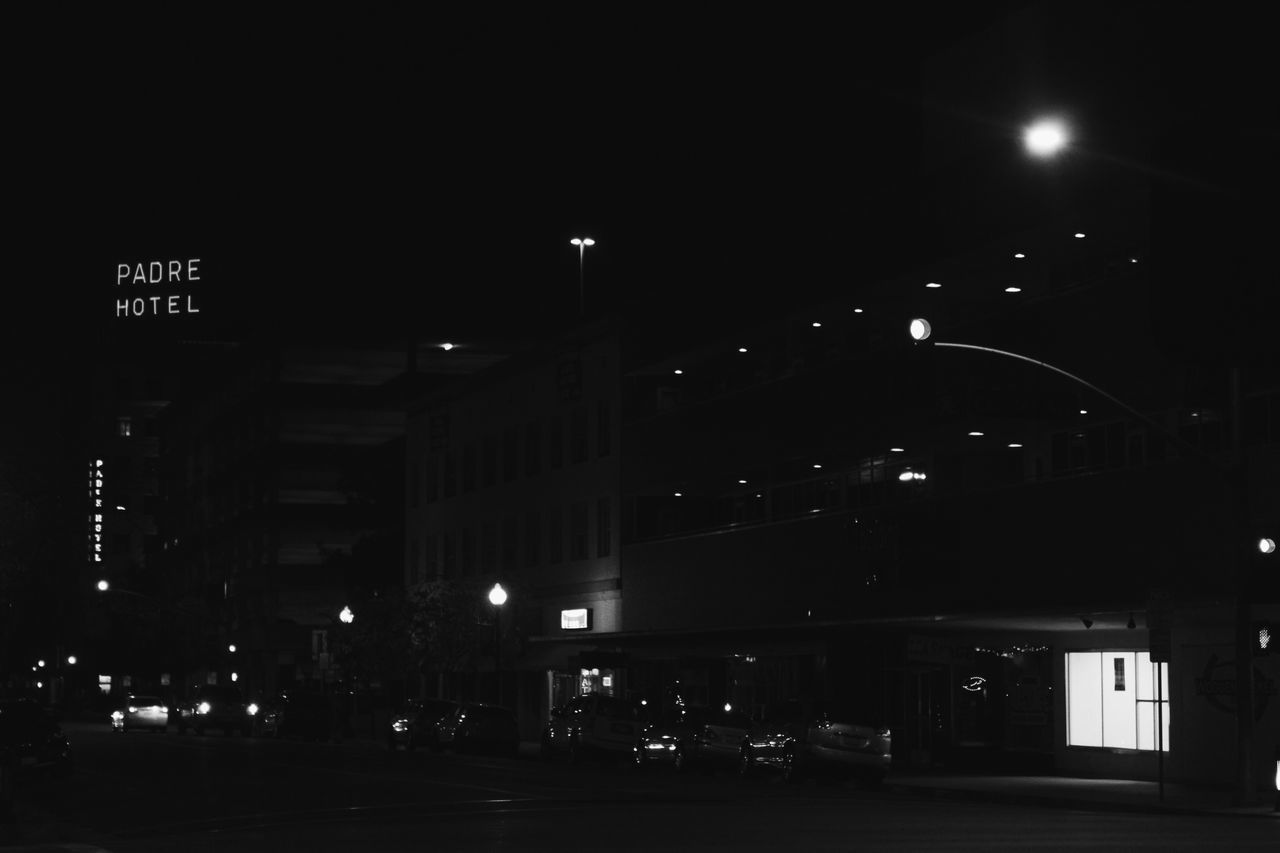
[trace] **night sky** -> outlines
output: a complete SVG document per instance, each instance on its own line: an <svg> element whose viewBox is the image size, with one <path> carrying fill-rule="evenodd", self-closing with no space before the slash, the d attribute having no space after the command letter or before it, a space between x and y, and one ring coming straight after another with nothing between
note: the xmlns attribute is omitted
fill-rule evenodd
<svg viewBox="0 0 1280 853"><path fill-rule="evenodd" d="M71 357L105 325L114 332L115 264L200 256L204 270L200 334L233 337L298 333L327 336L540 334L576 313L578 257L568 238L587 233L599 242L586 256L586 290L593 309L662 308L714 318L850 293L909 264L1055 205L1083 205L1108 183L1143 170L1211 171L1247 186L1266 157L1275 112L1256 26L1230 17L1171 16L1159 4L908 4L885 11L714 8L697 11L640 7L603 14L593 7L338 15L289 19L128 21L82 19L35 32L22 80L13 229L8 348L57 343ZM1019 125L1039 109L1065 106L1080 124L1088 153L1049 177L1032 173L1015 140ZM948 172L982 176L980 206L923 194ZM998 39L1012 15L1042 21L1035 40ZM939 78L960 80L952 99L921 100ZM1187 226L1180 212L1167 233ZM1222 204L1239 214L1250 202Z"/></svg>

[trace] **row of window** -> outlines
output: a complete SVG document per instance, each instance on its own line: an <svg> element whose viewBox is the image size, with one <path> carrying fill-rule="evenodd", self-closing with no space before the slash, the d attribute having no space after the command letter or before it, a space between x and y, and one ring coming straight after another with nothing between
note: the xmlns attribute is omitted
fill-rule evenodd
<svg viewBox="0 0 1280 853"><path fill-rule="evenodd" d="M589 408L577 405L570 411L568 419L558 413L545 421L531 421L522 428L510 425L500 434L488 434L479 441L466 444L460 454L451 449L429 455L424 466L415 462L410 465L409 506L414 507L474 490L516 480L522 475L532 477L542 473L544 463L549 470L557 470L565 466L567 437L568 464L579 464L587 461L591 453ZM604 458L613 452L613 421L610 400L598 400L595 407L595 456Z"/></svg>
<svg viewBox="0 0 1280 853"><path fill-rule="evenodd" d="M569 505L567 514L560 506L528 509L522 516L512 515L453 530L429 534L421 541L416 537L411 540L409 551L409 584L439 576L449 578L512 571L571 561L609 557L612 553L614 536L611 498L602 497L594 501L576 501ZM595 537L590 536L593 520Z"/></svg>

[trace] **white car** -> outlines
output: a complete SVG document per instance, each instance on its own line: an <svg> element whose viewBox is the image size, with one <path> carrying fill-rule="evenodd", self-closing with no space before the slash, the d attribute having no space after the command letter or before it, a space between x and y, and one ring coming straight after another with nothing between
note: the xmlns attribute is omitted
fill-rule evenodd
<svg viewBox="0 0 1280 853"><path fill-rule="evenodd" d="M121 707L112 712L111 721L113 731L124 733L137 730L165 731L168 724L169 708L159 697L144 695L130 695Z"/></svg>

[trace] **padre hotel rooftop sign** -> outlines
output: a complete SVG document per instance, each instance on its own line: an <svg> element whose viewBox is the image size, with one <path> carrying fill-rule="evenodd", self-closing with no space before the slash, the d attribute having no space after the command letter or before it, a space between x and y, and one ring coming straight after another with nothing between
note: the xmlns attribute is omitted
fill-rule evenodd
<svg viewBox="0 0 1280 853"><path fill-rule="evenodd" d="M201 262L198 257L184 260L157 260L117 264L116 284L119 289L115 302L115 314L116 318L200 313L191 291L192 286L201 281L199 266Z"/></svg>

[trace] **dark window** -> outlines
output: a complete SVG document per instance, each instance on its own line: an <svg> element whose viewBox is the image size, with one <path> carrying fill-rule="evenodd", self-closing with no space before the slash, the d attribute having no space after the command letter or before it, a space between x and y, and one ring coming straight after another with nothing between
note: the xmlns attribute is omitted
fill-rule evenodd
<svg viewBox="0 0 1280 853"><path fill-rule="evenodd" d="M430 503L437 501L439 497L439 461L437 456L433 455L426 460L425 487L425 502Z"/></svg>
<svg viewBox="0 0 1280 853"><path fill-rule="evenodd" d="M515 570L517 563L518 529L516 516L509 516L503 520L502 531L502 567L504 571Z"/></svg>
<svg viewBox="0 0 1280 853"><path fill-rule="evenodd" d="M497 466L498 444L496 436L490 435L483 438L482 485L486 487L495 485L497 477Z"/></svg>
<svg viewBox="0 0 1280 853"><path fill-rule="evenodd" d="M601 399L598 403L597 422L597 450L598 456L603 457L611 454L611 446L612 430L610 401Z"/></svg>
<svg viewBox="0 0 1280 853"><path fill-rule="evenodd" d="M473 442L464 447L463 456L462 481L462 489L464 493L474 490L476 486L478 455L477 448Z"/></svg>
<svg viewBox="0 0 1280 853"><path fill-rule="evenodd" d="M562 562L564 558L563 541L563 523L561 511L559 506L548 507L547 525L548 563L555 564Z"/></svg>
<svg viewBox="0 0 1280 853"><path fill-rule="evenodd" d="M564 458L564 439L563 418L559 415L554 415L551 420L549 434L549 464L552 469L558 469L562 467Z"/></svg>
<svg viewBox="0 0 1280 853"><path fill-rule="evenodd" d="M496 526L493 522L483 522L481 530L481 569L483 573L489 574L496 571L498 540Z"/></svg>
<svg viewBox="0 0 1280 853"><path fill-rule="evenodd" d="M570 559L575 560L588 559L588 521L589 507L586 501L574 502L571 508Z"/></svg>
<svg viewBox="0 0 1280 853"><path fill-rule="evenodd" d="M607 496L597 500L597 557L608 557L611 552L611 521L610 500Z"/></svg>
<svg viewBox="0 0 1280 853"><path fill-rule="evenodd" d="M456 558L457 538L457 534L451 531L443 534L442 538L443 546L443 573L445 577L455 577L457 568Z"/></svg>
<svg viewBox="0 0 1280 853"><path fill-rule="evenodd" d="M465 577L473 574L475 570L476 546L474 529L464 528L461 532L461 572Z"/></svg>
<svg viewBox="0 0 1280 853"><path fill-rule="evenodd" d="M538 566L540 559L540 547L542 532L538 510L534 509L526 512L525 525L525 566L530 568Z"/></svg>
<svg viewBox="0 0 1280 853"><path fill-rule="evenodd" d="M457 471L456 458L454 453L451 451L445 454L443 462L444 468L443 475L443 496L446 498L454 497L457 493Z"/></svg>
<svg viewBox="0 0 1280 853"><path fill-rule="evenodd" d="M525 442L525 476L535 476L540 473L541 451L541 427L536 421L526 425Z"/></svg>
<svg viewBox="0 0 1280 853"><path fill-rule="evenodd" d="M586 408L578 405L571 414L570 435L570 462L574 464L584 462L588 454L588 414Z"/></svg>
<svg viewBox="0 0 1280 853"><path fill-rule="evenodd" d="M425 579L430 580L436 578L439 573L439 555L438 550L439 546L437 534L428 534L425 539Z"/></svg>
<svg viewBox="0 0 1280 853"><path fill-rule="evenodd" d="M509 482L517 478L519 441L518 430L514 427L504 430L503 441L503 480Z"/></svg>

